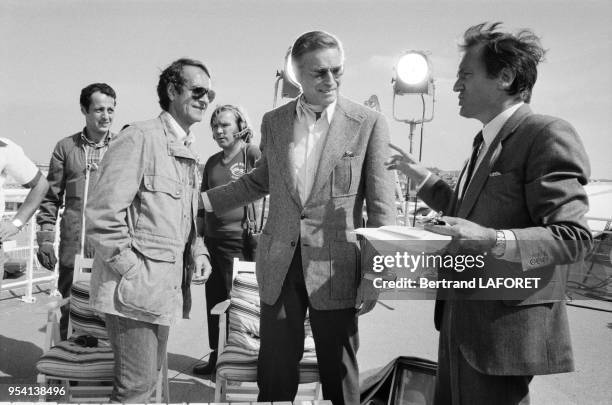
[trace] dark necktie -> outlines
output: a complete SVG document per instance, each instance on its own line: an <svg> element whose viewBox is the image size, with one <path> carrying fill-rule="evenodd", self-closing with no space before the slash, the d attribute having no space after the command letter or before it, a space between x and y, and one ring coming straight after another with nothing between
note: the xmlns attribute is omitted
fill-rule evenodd
<svg viewBox="0 0 612 405"><path fill-rule="evenodd" d="M478 156L479 151L481 146L483 142L483 138L482 131L479 131L474 138L473 143L473 148L471 156L468 164L468 168L466 174L461 195L462 200L464 196L471 179L476 163Z"/></svg>
<svg viewBox="0 0 612 405"><path fill-rule="evenodd" d="M319 120L322 114L322 112L314 112L315 116L315 121Z"/></svg>

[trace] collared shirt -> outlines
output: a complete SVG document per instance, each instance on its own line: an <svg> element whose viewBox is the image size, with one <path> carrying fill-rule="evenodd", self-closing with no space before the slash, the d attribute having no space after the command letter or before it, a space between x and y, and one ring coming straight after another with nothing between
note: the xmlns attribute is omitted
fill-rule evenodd
<svg viewBox="0 0 612 405"><path fill-rule="evenodd" d="M168 125L170 130L179 142L183 142L186 146L190 146L195 140L195 138L192 132L186 133L182 127L178 123L171 114L166 111L162 111L161 115Z"/></svg>
<svg viewBox="0 0 612 405"><path fill-rule="evenodd" d="M483 137L483 142L481 143L472 175L472 179L487 153L490 146L502 128L508 120L524 103L520 102L504 110L483 127L482 131ZM462 197L461 193L465 190L464 185L466 179L464 175L462 175L460 180L459 189L459 198ZM497 147L500 148L501 144Z"/></svg>
<svg viewBox="0 0 612 405"><path fill-rule="evenodd" d="M483 127L482 131L483 137L483 141L481 145L476 163L473 173L475 173L486 155L491 144L508 120L524 103L520 102L504 110ZM520 262L520 252L518 249L517 243L514 243L516 236L511 230L503 229L502 231L504 234L506 241L506 248L501 258L508 261ZM466 178L462 178L459 187L459 191L463 190L463 183ZM496 147L501 149L501 143Z"/></svg>
<svg viewBox="0 0 612 405"><path fill-rule="evenodd" d="M192 226L192 209L193 193L197 193L199 184L197 169L197 158L195 162L188 159L176 159L177 163L180 168L180 175L184 196L182 199L182 228L184 231L184 242L187 243L190 239L190 233L193 231ZM177 122L172 115L165 111L160 114L161 121L166 124L166 128L174 139L190 150L195 157L196 157L190 147L194 140L194 137L191 131L187 134ZM197 206L195 211L197 212Z"/></svg>
<svg viewBox="0 0 612 405"><path fill-rule="evenodd" d="M113 135L109 130L100 142L96 143L90 140L87 136L87 130L88 129L84 128L81 133L81 138L83 142L86 156L86 165L92 165L95 167L97 167L102 159L108 148L108 145L113 136Z"/></svg>
<svg viewBox="0 0 612 405"><path fill-rule="evenodd" d="M296 104L296 114L293 133L294 138L293 147L291 151L294 165L293 169L296 180L296 185L302 202L305 202L310 194L314 181L315 174L319 163L329 127L336 107L337 101L335 101L322 110L320 118L316 120L315 111L315 107L307 104L302 95Z"/></svg>

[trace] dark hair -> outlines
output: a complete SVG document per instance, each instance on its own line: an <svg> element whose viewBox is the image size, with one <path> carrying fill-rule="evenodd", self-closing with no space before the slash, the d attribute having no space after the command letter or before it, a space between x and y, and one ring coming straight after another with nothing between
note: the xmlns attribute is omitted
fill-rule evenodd
<svg viewBox="0 0 612 405"><path fill-rule="evenodd" d="M182 85L185 83L183 75L183 66L192 66L200 68L204 71L209 78L211 77L209 71L203 63L194 59L182 58L173 62L167 67L164 69L160 75L157 90L159 100L159 104L164 111L168 110L170 104L170 100L167 89L169 84L172 84L179 95L183 92Z"/></svg>
<svg viewBox="0 0 612 405"><path fill-rule="evenodd" d="M81 90L79 102L86 112L91 104L91 95L96 92L99 92L113 98L115 101L115 106L117 97L114 89L105 83L94 83L85 87Z"/></svg>
<svg viewBox="0 0 612 405"><path fill-rule="evenodd" d="M342 59L344 59L344 51L340 40L331 34L323 31L312 31L303 34L297 39L291 49L291 57L294 64L298 65L301 57L305 54L312 51L320 49L338 49L341 55Z"/></svg>
<svg viewBox="0 0 612 405"><path fill-rule="evenodd" d="M250 143L253 134L248 123L248 119L245 111L241 107L228 104L217 106L211 114L210 125L212 129L217 119L219 114L226 111L232 112L235 118L238 128L239 132L244 131L244 133L241 137L242 140L247 143Z"/></svg>
<svg viewBox="0 0 612 405"><path fill-rule="evenodd" d="M482 57L489 77L497 77L503 68L510 69L515 75L515 79L507 91L509 95L519 94L526 103L530 101L532 90L537 78L537 66L544 58L546 52L541 45L540 40L531 30L525 29L519 31L516 35L498 30L502 22L491 23L486 22L468 28L464 34L463 42L459 45L462 51L479 45L483 46Z"/></svg>

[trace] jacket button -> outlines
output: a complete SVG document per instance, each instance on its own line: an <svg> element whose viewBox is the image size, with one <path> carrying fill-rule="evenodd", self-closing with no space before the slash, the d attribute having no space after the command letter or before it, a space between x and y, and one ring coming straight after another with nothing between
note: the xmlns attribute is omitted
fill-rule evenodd
<svg viewBox="0 0 612 405"><path fill-rule="evenodd" d="M293 247L297 245L296 244L295 241L291 241L290 245Z"/></svg>
<svg viewBox="0 0 612 405"><path fill-rule="evenodd" d="M300 219L305 219L306 217L306 215L305 214L301 214Z"/></svg>

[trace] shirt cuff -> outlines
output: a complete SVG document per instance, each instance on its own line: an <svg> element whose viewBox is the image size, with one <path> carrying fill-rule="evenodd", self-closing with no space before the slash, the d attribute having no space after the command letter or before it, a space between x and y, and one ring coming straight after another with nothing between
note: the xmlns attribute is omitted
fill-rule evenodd
<svg viewBox="0 0 612 405"><path fill-rule="evenodd" d="M202 192L204 193L201 193L203 205L204 205L204 210L207 212L213 212L212 204L211 204L206 192Z"/></svg>
<svg viewBox="0 0 612 405"><path fill-rule="evenodd" d="M499 258L506 261L515 262L521 262L520 250L518 248L518 244L516 241L516 235L510 230L501 230L504 234L506 242L504 254Z"/></svg>
<svg viewBox="0 0 612 405"><path fill-rule="evenodd" d="M426 176L415 188L415 192L418 193L420 190L425 184L429 179L433 173L430 171L429 170Z"/></svg>

